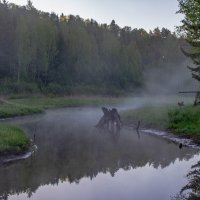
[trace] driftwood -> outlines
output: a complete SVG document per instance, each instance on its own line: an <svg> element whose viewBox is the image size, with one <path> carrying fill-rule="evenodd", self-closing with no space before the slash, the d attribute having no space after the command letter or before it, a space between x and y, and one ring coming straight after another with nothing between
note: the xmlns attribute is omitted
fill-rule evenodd
<svg viewBox="0 0 200 200"><path fill-rule="evenodd" d="M139 131L140 126L140 122L139 120L136 128L136 131Z"/></svg>
<svg viewBox="0 0 200 200"><path fill-rule="evenodd" d="M112 108L111 110L105 107L102 107L102 110L104 114L101 118L96 126L98 128L102 128L100 129L104 128L113 130L115 126L119 130L121 127L121 121L120 116L116 108Z"/></svg>

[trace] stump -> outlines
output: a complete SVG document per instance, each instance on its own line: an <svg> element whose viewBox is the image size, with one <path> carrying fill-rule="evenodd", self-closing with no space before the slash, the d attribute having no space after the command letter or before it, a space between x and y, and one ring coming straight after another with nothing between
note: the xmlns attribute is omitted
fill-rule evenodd
<svg viewBox="0 0 200 200"><path fill-rule="evenodd" d="M96 126L98 128L105 129L109 129L113 130L115 126L116 126L116 127L118 131L121 127L121 121L120 116L116 108L109 109L105 107L102 107L102 110L104 114L101 118Z"/></svg>

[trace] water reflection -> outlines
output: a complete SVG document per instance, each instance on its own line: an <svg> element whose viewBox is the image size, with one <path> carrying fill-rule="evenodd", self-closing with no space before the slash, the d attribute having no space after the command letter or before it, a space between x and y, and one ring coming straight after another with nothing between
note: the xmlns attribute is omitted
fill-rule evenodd
<svg viewBox="0 0 200 200"><path fill-rule="evenodd" d="M132 130L124 130L113 132L106 132L98 131L94 126L99 117L97 110L93 109L68 109L57 111L49 111L44 115L39 116L35 118L25 118L17 121L29 134L33 138L35 134L35 140L38 147L37 153L27 160L18 162L11 165L0 167L0 197L6 197L8 195L23 193L27 193L28 197L37 191L39 187L50 184L55 186L60 182L79 183L81 179L88 177L92 180L99 174L104 173L109 173L113 178L120 168L125 171L142 167L151 166L155 169L163 169L178 160L188 160L196 154L197 150L185 147L181 149L173 143L156 136L143 134L141 138L140 134Z"/></svg>

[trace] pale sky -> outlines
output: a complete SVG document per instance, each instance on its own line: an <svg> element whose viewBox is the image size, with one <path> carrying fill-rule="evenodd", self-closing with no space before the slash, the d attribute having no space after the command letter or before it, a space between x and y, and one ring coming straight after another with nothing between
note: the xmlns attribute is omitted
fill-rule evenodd
<svg viewBox="0 0 200 200"><path fill-rule="evenodd" d="M179 25L182 18L181 14L174 14L178 9L178 4L177 0L32 0L34 7L40 10L50 12L54 12L60 15L62 12L66 15L72 14L77 15L85 19L91 18L95 20L99 23L105 23L109 24L114 19L115 21L120 27L129 26L133 28L143 28L148 31L151 29L152 30L157 27L161 28L164 27L174 31L174 27ZM20 5L25 5L27 1L25 0L7 0L11 3L14 3Z"/></svg>

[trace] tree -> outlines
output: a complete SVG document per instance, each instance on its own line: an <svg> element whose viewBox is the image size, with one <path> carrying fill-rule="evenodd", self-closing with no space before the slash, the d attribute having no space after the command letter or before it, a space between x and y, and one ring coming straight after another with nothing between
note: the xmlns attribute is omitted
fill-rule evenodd
<svg viewBox="0 0 200 200"><path fill-rule="evenodd" d="M112 20L110 25L109 26L112 33L116 36L118 36L120 28L119 27L115 22L116 21Z"/></svg>
<svg viewBox="0 0 200 200"><path fill-rule="evenodd" d="M184 33L188 40L199 40L200 38L200 0L178 0L180 9L178 12L184 15L184 19L182 21L182 26L179 27L182 32L183 33Z"/></svg>
<svg viewBox="0 0 200 200"><path fill-rule="evenodd" d="M40 89L45 92L45 88L55 89L60 87L71 94L71 92L81 91L85 88L86 92L117 94L121 90L127 90L138 87L144 82L143 74L145 69L163 68L170 64L177 64L183 61L184 56L179 50L181 39L171 34L170 30L164 29L156 29L152 32L148 33L143 29L132 29L128 26L121 28L112 20L110 24L99 24L94 20L84 20L80 17L71 15L67 16L62 13L60 17L54 13L47 13L36 9L33 5L31 0L28 0L26 6L18 6L7 2L7 0L0 0L0 82L19 85L22 84L32 83L37 84Z"/></svg>
<svg viewBox="0 0 200 200"><path fill-rule="evenodd" d="M26 9L30 11L34 9L35 9L33 5L32 1L28 0L27 2Z"/></svg>
<svg viewBox="0 0 200 200"><path fill-rule="evenodd" d="M191 58L193 62L196 67L187 67L191 70L193 78L200 82L200 0L178 0L180 9L178 13L184 14L184 19L182 20L182 24L179 28L179 30L183 35L186 39L190 46L191 47L189 51L184 49L182 49L182 51L187 57Z"/></svg>

